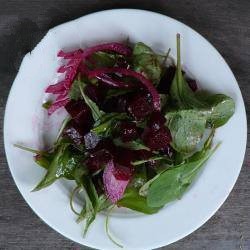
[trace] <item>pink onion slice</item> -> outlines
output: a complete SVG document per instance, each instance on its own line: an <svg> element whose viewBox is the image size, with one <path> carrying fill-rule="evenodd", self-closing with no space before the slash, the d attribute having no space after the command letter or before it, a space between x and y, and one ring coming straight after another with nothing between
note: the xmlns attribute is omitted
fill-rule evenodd
<svg viewBox="0 0 250 250"><path fill-rule="evenodd" d="M117 179L116 175L117 169L115 168L120 166L115 166L113 160L110 160L106 165L106 166L103 173L103 180L105 191L106 194L109 200L114 204L123 197L123 195L128 184L130 180L131 176L131 174L127 174L128 178L121 178Z"/></svg>

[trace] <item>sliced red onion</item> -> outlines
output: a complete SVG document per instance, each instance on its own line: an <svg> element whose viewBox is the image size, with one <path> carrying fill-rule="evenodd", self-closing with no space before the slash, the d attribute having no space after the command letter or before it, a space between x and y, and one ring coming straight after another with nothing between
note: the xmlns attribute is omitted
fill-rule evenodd
<svg viewBox="0 0 250 250"><path fill-rule="evenodd" d="M59 94L60 94L67 89L68 89L68 85L69 85L68 81L64 80L64 81L59 82L55 84L51 85L48 86L45 91L46 93Z"/></svg>
<svg viewBox="0 0 250 250"><path fill-rule="evenodd" d="M95 78L99 77L104 74L108 74L117 73L127 76L133 77L137 79L141 82L151 95L151 96L153 100L153 105L155 109L156 110L160 110L160 98L159 94L153 85L151 81L146 78L142 74L129 69L115 67L111 68L103 68L90 71L89 70L88 77L92 78L97 77Z"/></svg>
<svg viewBox="0 0 250 250"><path fill-rule="evenodd" d="M106 165L106 166L103 173L103 181L106 195L112 203L115 203L122 198L126 188L130 180L131 176L132 175L128 175L126 176L130 176L130 178L124 179L117 179L116 175L116 171L117 171L115 166L113 160L110 160Z"/></svg>
<svg viewBox="0 0 250 250"><path fill-rule="evenodd" d="M108 51L115 52L122 55L129 56L131 55L132 51L129 47L125 46L124 44L118 43L112 42L114 43L110 43L102 44L87 48L83 51L83 59L85 59L95 53L101 51Z"/></svg>
<svg viewBox="0 0 250 250"><path fill-rule="evenodd" d="M106 74L102 74L95 77L100 80L107 85L115 88L130 88L131 86L131 84L128 84L124 82L118 80L114 80L113 78Z"/></svg>
<svg viewBox="0 0 250 250"><path fill-rule="evenodd" d="M70 52L65 52L61 50L58 52L57 56L59 57L63 57L65 59L72 59L81 58L82 56L83 51L80 49L78 50L77 50Z"/></svg>
<svg viewBox="0 0 250 250"><path fill-rule="evenodd" d="M69 99L67 98L65 99L56 101L52 104L48 110L48 114L50 115L56 111L58 109L65 106L69 101Z"/></svg>

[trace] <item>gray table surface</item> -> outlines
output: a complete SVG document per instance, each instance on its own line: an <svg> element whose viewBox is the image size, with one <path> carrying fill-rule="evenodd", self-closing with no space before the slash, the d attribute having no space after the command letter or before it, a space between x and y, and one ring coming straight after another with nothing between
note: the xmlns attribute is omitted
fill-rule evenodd
<svg viewBox="0 0 250 250"><path fill-rule="evenodd" d="M58 0L44 1L0 0L0 249L88 249L68 240L50 228L36 216L25 202L18 191L10 174L6 160L3 144L3 117L7 96L20 64L22 57L33 48L51 27L95 11L114 8L138 8L156 11L177 19L185 23L195 29L211 42L222 54L232 69L237 79L245 101L247 112L250 106L250 0L199 0L174 0L170 1L158 0L151 1L125 0L116 1L108 0ZM202 249L221 250L250 249L250 175L249 171L250 159L250 149L248 144L244 164L238 180L232 192L224 204L219 210L208 222L195 232L183 239L162 249L183 249L198 250Z"/></svg>

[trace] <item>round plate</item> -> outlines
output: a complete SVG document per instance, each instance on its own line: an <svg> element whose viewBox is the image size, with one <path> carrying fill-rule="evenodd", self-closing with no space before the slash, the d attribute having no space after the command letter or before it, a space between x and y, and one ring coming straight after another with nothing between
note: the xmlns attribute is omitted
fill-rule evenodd
<svg viewBox="0 0 250 250"><path fill-rule="evenodd" d="M223 203L229 194L239 174L243 161L246 144L246 117L244 105L241 93L235 78L225 61L212 45L196 32L187 26L171 18L159 14L140 10L122 9L104 11L88 15L51 29L33 51L25 56L11 90L6 109L4 128L5 149L10 169L16 184L24 198L37 215L51 227L63 235L74 241L94 248L105 249L111 249L115 247L106 235L104 230L105 214L99 214L84 239L82 235L83 225L75 223L75 216L71 211L69 205L69 196L72 186L72 182L64 180L58 181L50 187L38 192L30 192L43 176L44 170L38 167L33 161L32 155L13 147L13 143L21 143L32 147L41 149L45 143L50 143L55 136L55 132L65 114L63 109L49 118L41 105L45 97L43 89L57 78L56 69L60 66L56 54L60 49L69 50L92 45L109 41L125 41L128 37L131 42L143 41L157 51L163 53L171 48L172 57L175 57L176 45L176 33L181 33L182 61L184 66L197 80L200 87L217 93L223 93L232 97L236 104L235 114L226 125L218 129L214 140L223 143L209 160L198 178L183 198L164 207L159 213L152 215L147 215L121 210L116 211L110 218L110 229L118 240L128 249L151 249L167 245L180 239L197 229L211 217Z"/></svg>

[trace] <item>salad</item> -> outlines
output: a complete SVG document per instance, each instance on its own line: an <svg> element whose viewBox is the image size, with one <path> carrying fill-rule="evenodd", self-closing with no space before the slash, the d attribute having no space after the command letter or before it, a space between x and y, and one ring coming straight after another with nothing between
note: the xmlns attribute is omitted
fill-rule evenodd
<svg viewBox="0 0 250 250"><path fill-rule="evenodd" d="M108 215L114 206L123 207L146 214L156 213L168 203L180 199L194 181L204 164L214 152L219 145L213 146L212 141L217 128L224 125L234 113L235 105L231 98L223 94L215 94L199 89L196 80L192 79L181 67L180 37L177 33L177 58L176 65L170 55L170 49L165 55L157 54L148 46L141 42L131 45L113 42L98 45L91 47L70 52L59 51L58 56L62 59L63 65L58 69L58 73L62 74L63 80L46 88L45 92L50 93L53 98L42 105L50 116L60 108L66 109L68 115L63 122L53 147L45 151L34 150L18 145L22 149L31 151L35 154L34 159L37 164L45 169L46 174L32 191L37 191L48 187L60 178L75 180L75 187L69 200L72 211L76 214L78 222L85 220L84 235L99 212L108 209L106 228L109 237L115 243L108 231ZM74 205L74 198L81 193L82 208L78 212Z"/></svg>

